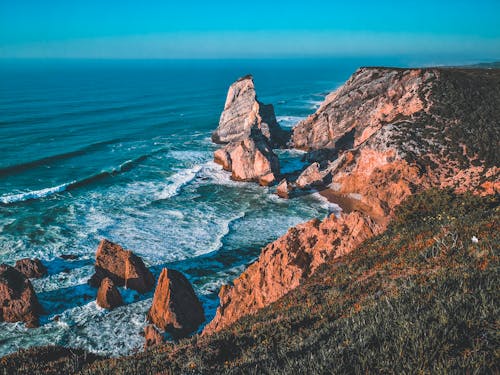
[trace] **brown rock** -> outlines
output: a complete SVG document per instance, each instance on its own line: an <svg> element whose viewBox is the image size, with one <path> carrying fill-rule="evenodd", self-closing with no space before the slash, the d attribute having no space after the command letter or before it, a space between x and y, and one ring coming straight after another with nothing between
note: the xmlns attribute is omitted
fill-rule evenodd
<svg viewBox="0 0 500 375"><path fill-rule="evenodd" d="M170 269L164 268L159 278L153 299L151 308L148 313L148 321L176 337L180 337L185 336L197 329L201 323L205 320L203 308L188 280L180 272Z"/></svg>
<svg viewBox="0 0 500 375"><path fill-rule="evenodd" d="M273 105L265 105L257 100L256 93L252 76L248 76L241 78L230 86L224 108L224 110L221 115L218 128L213 132L212 137L213 142L218 143L225 143L242 141L250 136L253 130L258 129L264 136L271 146L276 147L283 146L287 138L287 133L281 129L276 120Z"/></svg>
<svg viewBox="0 0 500 375"><path fill-rule="evenodd" d="M112 309L123 305L123 301L120 293L113 282L110 278L106 277L102 281L98 291L96 303L101 307L107 309Z"/></svg>
<svg viewBox="0 0 500 375"><path fill-rule="evenodd" d="M145 293L153 289L155 280L148 268L144 264L141 258L136 255L131 251L124 250L122 247L107 240L103 239L99 245L96 254L95 273L89 281L89 284L95 287L99 287L103 279L108 277L118 286L124 286L128 288L136 290L141 293Z"/></svg>
<svg viewBox="0 0 500 375"><path fill-rule="evenodd" d="M273 152L266 140L258 134L254 134L253 136L238 142L232 142L225 146L223 149L216 151L214 161L222 165L224 169L232 171L232 179L239 181L253 181L261 183L263 185L268 185L274 182L277 175L279 175L279 159Z"/></svg>
<svg viewBox="0 0 500 375"><path fill-rule="evenodd" d="M23 274L13 267L4 264L0 264L0 321L11 322L25 322L27 327L37 327L39 324L39 314L43 311L39 303L31 283Z"/></svg>
<svg viewBox="0 0 500 375"><path fill-rule="evenodd" d="M286 179L283 179L278 185L276 191L276 193L280 198L287 199L289 198L289 195L291 188L288 183Z"/></svg>
<svg viewBox="0 0 500 375"><path fill-rule="evenodd" d="M159 331L154 325L150 324L148 324L144 329L145 342L144 345L145 349L147 349L161 344L164 342L162 334Z"/></svg>
<svg viewBox="0 0 500 375"><path fill-rule="evenodd" d="M283 236L263 249L258 260L251 265L234 281L232 286L223 286L219 292L220 303L215 318L204 328L204 334L218 331L234 322L244 315L251 314L275 301L291 290L295 288L329 258L339 257L352 251L365 240L381 232L383 228L375 223L368 217L358 212L352 212L337 219L333 214L321 221L315 219L292 228Z"/></svg>
<svg viewBox="0 0 500 375"><path fill-rule="evenodd" d="M47 274L47 270L46 268L39 259L33 259L25 258L20 260L16 261L15 268L24 275L29 278L41 278Z"/></svg>
<svg viewBox="0 0 500 375"><path fill-rule="evenodd" d="M299 176L296 181L296 186L301 189L305 188L321 186L325 184L327 177L329 174L328 170L324 171L320 170L320 166L318 162L314 162L305 169Z"/></svg>

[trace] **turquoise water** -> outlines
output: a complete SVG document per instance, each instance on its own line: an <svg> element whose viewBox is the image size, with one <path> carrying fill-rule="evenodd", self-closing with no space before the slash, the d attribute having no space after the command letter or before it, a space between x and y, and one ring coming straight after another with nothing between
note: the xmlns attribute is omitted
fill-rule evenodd
<svg viewBox="0 0 500 375"><path fill-rule="evenodd" d="M236 277L259 253L261 247L285 233L289 227L315 217L321 218L334 208L314 194L286 201L278 199L269 188L231 181L228 174L212 162L213 146L209 135L217 125L228 87L235 79L248 73L253 73L260 101L274 104L279 122L287 128L314 111L327 93L342 83L359 66L372 61L273 61L13 61L0 63L0 262L12 264L22 257L38 257L48 266L49 276L32 282L45 310L40 328L27 330L22 324L0 323L0 355L33 345L54 344L85 348L99 353L115 355L128 353L143 346L142 330L152 294L141 296L122 290L128 305L108 312L95 306L96 291L85 284L92 274L95 250L101 238L107 238L139 254L157 275L164 266L176 268L188 276L202 300L209 321L214 315L220 286ZM290 171L301 167L300 152L279 151L283 170ZM61 254L76 254L77 260L62 260Z"/></svg>

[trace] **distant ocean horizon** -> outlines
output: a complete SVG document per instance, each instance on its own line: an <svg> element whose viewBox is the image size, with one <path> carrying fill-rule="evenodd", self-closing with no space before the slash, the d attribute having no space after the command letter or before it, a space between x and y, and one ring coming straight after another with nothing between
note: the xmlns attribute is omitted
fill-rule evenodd
<svg viewBox="0 0 500 375"><path fill-rule="evenodd" d="M371 65L406 66L398 59L274 59L270 60L109 60L0 60L0 263L12 264L23 257L38 257L48 266L49 276L32 282L45 311L40 328L26 329L22 324L0 323L0 356L29 346L53 344L84 348L98 353L114 355L126 354L142 346L146 311L150 307L152 294L143 296L122 289L127 304L108 313L95 305L96 291L85 283L92 274L95 251L101 238L107 238L139 254L157 277L162 267L171 267L186 274L202 301L208 322L215 314L220 286L231 281L258 256L261 247L285 233L289 227L316 217L321 218L340 209L315 194L282 201L270 189L252 184L235 182L212 161L215 147L210 140L211 133L217 126L229 85L241 76L253 74L259 100L274 105L279 123L287 129L316 110L326 95L339 86L360 66ZM300 169L302 152L290 150L277 150L284 172ZM77 255L75 260L62 260L64 254Z"/></svg>

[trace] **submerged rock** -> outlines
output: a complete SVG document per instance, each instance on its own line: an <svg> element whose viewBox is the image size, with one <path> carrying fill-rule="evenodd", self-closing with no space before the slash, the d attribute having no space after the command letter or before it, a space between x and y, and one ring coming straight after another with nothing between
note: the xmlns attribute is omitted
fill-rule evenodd
<svg viewBox="0 0 500 375"><path fill-rule="evenodd" d="M99 287L103 279L107 277L111 279L116 285L136 290L141 293L146 293L154 288L154 277L145 265L140 257L136 255L131 251L124 250L122 247L103 238L96 252L95 273L89 281L90 286Z"/></svg>
<svg viewBox="0 0 500 375"><path fill-rule="evenodd" d="M148 321L154 324L161 329L171 334L175 337L182 337L194 332L205 319L203 308L191 285L182 273L171 269L164 268L161 273L154 295L151 308L148 313Z"/></svg>
<svg viewBox="0 0 500 375"><path fill-rule="evenodd" d="M13 267L4 264L0 264L0 321L11 322L25 322L27 327L37 327L39 324L39 314L43 311L40 305L31 283L26 276Z"/></svg>
<svg viewBox="0 0 500 375"><path fill-rule="evenodd" d="M275 115L273 105L266 105L257 100L255 88L252 76L248 75L240 79L232 84L229 89L223 111L221 115L218 128L213 132L212 137L213 142L221 144L243 140L249 137L254 129L258 129L263 135L272 147L280 147L285 145L287 138L287 132L281 129L277 122Z"/></svg>
<svg viewBox="0 0 500 375"><path fill-rule="evenodd" d="M106 277L102 281L98 291L96 303L101 307L107 309L112 309L123 305L123 301L120 293L114 283L110 278Z"/></svg>
<svg viewBox="0 0 500 375"><path fill-rule="evenodd" d="M15 268L24 275L29 278L41 278L47 274L47 270L46 268L39 259L24 258L20 260L16 261Z"/></svg>
<svg viewBox="0 0 500 375"><path fill-rule="evenodd" d="M145 339L144 346L145 349L159 345L163 343L163 336L159 330L152 324L148 324L144 329L144 335Z"/></svg>

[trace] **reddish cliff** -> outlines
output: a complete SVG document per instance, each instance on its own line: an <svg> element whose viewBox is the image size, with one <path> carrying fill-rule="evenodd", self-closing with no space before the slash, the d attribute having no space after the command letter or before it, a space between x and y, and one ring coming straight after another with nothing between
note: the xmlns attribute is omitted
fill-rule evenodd
<svg viewBox="0 0 500 375"><path fill-rule="evenodd" d="M430 187L452 187L459 192L469 190L482 194L500 192L500 178L498 143L500 136L500 70L361 68L343 86L328 96L316 113L297 125L293 131L292 142L295 147L309 151L308 158L313 163L295 180L295 186L301 188L315 187L323 189L322 194L339 203L348 211L355 210L337 220L330 216L322 222L316 220L290 229L286 235L264 248L258 260L236 279L233 286L224 286L220 292L220 304L215 318L205 329L205 333L217 331L245 315L254 312L276 300L298 285L329 257L336 257L350 252L364 240L382 231L392 216L395 207L411 194Z"/></svg>
<svg viewBox="0 0 500 375"><path fill-rule="evenodd" d="M204 333L208 333L220 330L235 321L242 316L252 313L265 306L275 301L300 284L303 279L311 275L316 269L320 265L328 259L340 256L350 252L366 239L380 232L383 228L376 224L368 217L357 212L353 212L337 218L332 214L322 221L315 219L292 228L283 236L263 249L258 260L250 266L234 281L233 286L223 286L219 292L220 304L215 317L205 328Z"/></svg>

